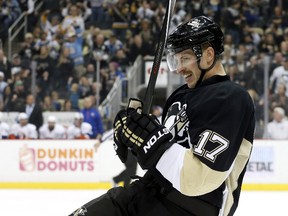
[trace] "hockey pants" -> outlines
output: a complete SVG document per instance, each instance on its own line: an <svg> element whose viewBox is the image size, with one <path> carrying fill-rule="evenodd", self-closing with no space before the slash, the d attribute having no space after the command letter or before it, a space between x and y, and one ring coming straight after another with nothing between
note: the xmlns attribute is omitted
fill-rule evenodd
<svg viewBox="0 0 288 216"><path fill-rule="evenodd" d="M89 202L68 216L157 216L161 215L166 216L218 216L218 209L202 201L188 197L183 199L183 197L180 193L173 189L168 192L156 186L154 181L144 177L144 181L141 179L134 182L127 187L119 187L110 189L108 192L97 198Z"/></svg>

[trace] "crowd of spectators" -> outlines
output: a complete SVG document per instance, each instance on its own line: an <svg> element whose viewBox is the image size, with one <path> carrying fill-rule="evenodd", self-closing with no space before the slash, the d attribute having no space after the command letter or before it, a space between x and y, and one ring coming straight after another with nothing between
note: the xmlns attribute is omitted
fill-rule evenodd
<svg viewBox="0 0 288 216"><path fill-rule="evenodd" d="M13 54L12 59L8 59L4 51L0 49L0 111L16 111L21 112L27 95L31 93L31 86L32 62L36 62L36 102L42 107L43 111L73 111L77 112L84 107L83 99L91 95L94 101L91 106L95 108L96 100L103 101L110 89L116 77L125 78L127 67L131 66L138 55L147 56L153 56L160 31L165 9L166 1L146 0L48 0L44 0L41 10L36 12L31 11L30 1L12 0L0 1L0 20L6 25L1 25L0 35L3 42L7 36L2 37L2 29L6 30L16 17L22 12L29 16L28 25L29 32L24 35L19 52ZM256 105L257 127L256 138L262 138L263 132L263 123L265 57L269 56L269 121L273 121L273 111L275 107L281 107L285 115L288 111L288 1L272 0L177 0L175 10L171 24L170 32L179 24L195 16L205 15L220 23L225 34L224 44L225 48L222 60L228 74L233 82L237 82L248 90ZM96 68L100 68L100 82L96 80ZM95 98L98 90L101 98ZM14 13L5 13L8 8Z"/></svg>
<svg viewBox="0 0 288 216"><path fill-rule="evenodd" d="M53 113L48 115L46 120L44 119L42 107L36 102L32 94L28 94L26 97L25 105L15 117L15 122L10 125L5 121L5 113L0 112L0 139L72 139L94 139L101 140L104 131L102 119L98 110L91 105L93 100L91 96L84 98L84 107L79 111L75 111L71 120L73 120L68 124L63 124L63 122L58 122L57 117Z"/></svg>

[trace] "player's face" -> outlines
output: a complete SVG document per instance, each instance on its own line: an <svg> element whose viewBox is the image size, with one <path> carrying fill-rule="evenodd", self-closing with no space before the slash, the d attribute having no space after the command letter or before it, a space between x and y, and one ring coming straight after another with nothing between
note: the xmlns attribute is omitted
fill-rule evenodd
<svg viewBox="0 0 288 216"><path fill-rule="evenodd" d="M19 123L22 127L28 124L28 119L23 119L19 120Z"/></svg>
<svg viewBox="0 0 288 216"><path fill-rule="evenodd" d="M201 72L197 64L197 59L195 55L191 49L188 49L174 55L177 63L177 67L176 72L184 77L185 81L187 84L189 88L194 88L197 82L200 77Z"/></svg>

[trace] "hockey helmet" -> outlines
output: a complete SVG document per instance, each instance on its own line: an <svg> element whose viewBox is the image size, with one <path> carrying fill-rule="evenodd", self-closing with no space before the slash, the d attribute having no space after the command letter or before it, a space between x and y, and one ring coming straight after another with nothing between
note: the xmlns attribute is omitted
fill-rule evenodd
<svg viewBox="0 0 288 216"><path fill-rule="evenodd" d="M20 113L19 113L18 118L19 122L21 120L28 120L28 115L26 113L22 112Z"/></svg>
<svg viewBox="0 0 288 216"><path fill-rule="evenodd" d="M77 119L84 119L84 117L82 113L80 112L78 112L74 114L74 118Z"/></svg>
<svg viewBox="0 0 288 216"><path fill-rule="evenodd" d="M167 51L167 63L170 71L175 71L179 66L179 61L175 58L175 54L183 51L187 49L191 49L196 56L195 61L201 58L202 54L202 49L201 45L207 43L211 45L215 51L216 55L220 55L224 50L224 44L223 46L224 37L223 33L219 25L210 19L204 16L200 16L194 18L189 21L178 26L175 31L170 34L167 40L167 45L166 43Z"/></svg>
<svg viewBox="0 0 288 216"><path fill-rule="evenodd" d="M50 123L56 123L56 117L52 115L49 115L47 119L47 122Z"/></svg>

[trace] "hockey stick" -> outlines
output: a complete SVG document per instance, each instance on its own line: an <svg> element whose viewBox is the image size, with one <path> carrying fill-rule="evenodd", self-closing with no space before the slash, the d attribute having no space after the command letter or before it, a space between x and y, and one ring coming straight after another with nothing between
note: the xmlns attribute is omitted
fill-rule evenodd
<svg viewBox="0 0 288 216"><path fill-rule="evenodd" d="M153 63L151 72L147 88L145 93L144 100L143 113L148 114L151 106L154 95L155 86L157 79L158 73L162 58L166 42L168 36L170 23L176 0L168 0L168 5L167 3L166 11L160 34L160 38L159 39L155 56Z"/></svg>

